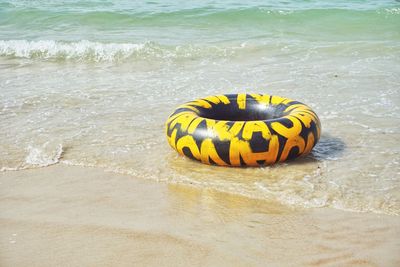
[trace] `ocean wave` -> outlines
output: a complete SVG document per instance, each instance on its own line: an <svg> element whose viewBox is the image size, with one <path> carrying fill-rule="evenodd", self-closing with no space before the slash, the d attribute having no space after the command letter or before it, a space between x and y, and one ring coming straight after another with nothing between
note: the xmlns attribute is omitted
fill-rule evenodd
<svg viewBox="0 0 400 267"><path fill-rule="evenodd" d="M394 43L389 41L371 41L366 42L354 41L319 42L315 41L311 44L307 41L292 40L246 41L234 41L215 44L195 44L173 45L162 45L155 42L133 43L107 43L84 40L73 42L50 40L39 40L35 41L25 40L0 40L0 57L57 61L98 62L152 61L165 62L190 60L231 59L237 57L245 58L252 57L263 57L267 54L270 56L285 54L290 54L293 59L300 59L304 57L304 53L312 53L316 56L329 54L339 56L352 56L365 54L366 58L375 53L378 52L382 55L392 56L396 57L399 52L398 46Z"/></svg>
<svg viewBox="0 0 400 267"><path fill-rule="evenodd" d="M263 15L265 18L277 16L296 16L304 14L310 15L342 13L344 14L365 15L382 14L386 13L391 14L398 14L399 5L385 7L357 8L344 7L339 5L321 6L315 6L309 5L302 7L293 8L287 7L253 6L244 6L234 7L203 6L188 8L178 8L170 10L162 9L139 10L131 9L95 9L91 10L77 9L67 9L59 7L55 9L48 8L23 6L19 7L5 7L4 15L8 15L7 19L12 20L17 19L10 16L18 14L23 17L38 18L42 17L47 18L55 18L63 20L75 18L79 21L84 21L88 22L92 21L99 22L98 19L102 19L106 18L112 21L123 20L126 22L132 22L156 20L168 20L180 18L191 19L199 18L206 19L209 17L220 17L222 20L230 17L243 18L250 20L257 18L257 15Z"/></svg>
<svg viewBox="0 0 400 267"><path fill-rule="evenodd" d="M221 28L242 27L246 25L253 28L263 28L267 25L277 27L284 25L293 26L300 26L302 21L307 25L311 22L318 22L323 25L329 26L333 23L340 25L352 23L356 20L368 26L371 22L390 25L398 19L399 11L399 6L371 9L352 9L333 6L325 8L318 7L314 8L300 7L296 9L284 8L272 8L267 6L218 8L211 6L169 10L137 10L132 9L124 10L72 10L36 8L29 7L7 8L1 13L0 24L27 30L49 30L56 27L58 31L68 31L72 29L86 27L102 31L127 29L144 27L146 28L159 26L163 27L168 26L172 27L204 29L204 27Z"/></svg>
<svg viewBox="0 0 400 267"><path fill-rule="evenodd" d="M123 43L119 44L115 43L104 44L104 43L85 41L85 40L77 42L63 42L51 40L30 41L24 40L9 40L5 41L3 39L0 43L0 56L10 56L18 58L30 58L53 59L75 59L101 61L106 61L129 57L130 56L145 48L146 44L137 44Z"/></svg>
<svg viewBox="0 0 400 267"><path fill-rule="evenodd" d="M165 46L157 44L153 42L147 42L139 44L131 43L104 43L85 40L74 42L69 42L50 40L29 41L27 40L0 40L0 56L7 57L34 59L90 61L98 62L105 61L123 61L131 58L135 59L166 59L189 58L189 59L206 56L217 57L223 57L232 56L236 50L242 48L244 45L228 47L191 45Z"/></svg>

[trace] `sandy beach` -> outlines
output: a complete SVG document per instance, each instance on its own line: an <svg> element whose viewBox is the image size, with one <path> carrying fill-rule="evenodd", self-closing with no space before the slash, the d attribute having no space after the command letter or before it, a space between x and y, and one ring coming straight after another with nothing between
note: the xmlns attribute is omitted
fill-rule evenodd
<svg viewBox="0 0 400 267"><path fill-rule="evenodd" d="M0 173L1 188L0 195L0 266L7 266L394 266L400 266L400 218L396 216L348 212L329 209L292 210L277 203L255 200L209 190L201 190L185 186L165 184L107 172L99 169L57 165L51 167L13 172Z"/></svg>

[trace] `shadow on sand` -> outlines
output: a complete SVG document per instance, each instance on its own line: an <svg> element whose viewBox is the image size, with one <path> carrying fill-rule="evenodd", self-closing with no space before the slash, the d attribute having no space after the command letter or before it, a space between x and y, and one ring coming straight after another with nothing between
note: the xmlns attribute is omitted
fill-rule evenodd
<svg viewBox="0 0 400 267"><path fill-rule="evenodd" d="M310 154L310 157L314 158L317 160L329 160L336 159L341 156L344 152L346 148L346 145L340 138L328 135L323 135L319 141Z"/></svg>
<svg viewBox="0 0 400 267"><path fill-rule="evenodd" d="M341 157L346 149L346 144L339 138L327 134L323 134L318 142L309 155L297 159L290 162L292 164L301 164L311 162L316 162L326 160L335 160Z"/></svg>

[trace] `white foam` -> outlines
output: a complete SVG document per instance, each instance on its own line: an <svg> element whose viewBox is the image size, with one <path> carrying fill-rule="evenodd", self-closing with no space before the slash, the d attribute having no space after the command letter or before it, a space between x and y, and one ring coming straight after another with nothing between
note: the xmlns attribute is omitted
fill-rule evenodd
<svg viewBox="0 0 400 267"><path fill-rule="evenodd" d="M0 172L12 171L16 171L24 169L22 166L17 166L19 167L2 167L0 168Z"/></svg>
<svg viewBox="0 0 400 267"><path fill-rule="evenodd" d="M388 8L384 10L386 11L384 12L391 14L397 15L400 14L400 8Z"/></svg>
<svg viewBox="0 0 400 267"><path fill-rule="evenodd" d="M50 40L40 40L36 41L22 40L0 40L0 56L33 59L58 60L71 60L82 61L107 62L122 61L128 59L135 58L147 60L152 58L157 60L162 59L180 59L209 56L216 57L229 57L235 54L237 50L245 49L248 45L236 45L228 48L212 45L183 45L173 46L161 45L153 42L135 43L110 43L94 42L86 40L82 40L75 42L70 42Z"/></svg>
<svg viewBox="0 0 400 267"><path fill-rule="evenodd" d="M54 59L75 59L99 61L111 61L123 58L126 58L131 56L145 47L145 44L123 43L103 43L84 40L76 42L65 42L50 40L29 41L27 40L0 40L0 56L12 56L20 58L31 58Z"/></svg>
<svg viewBox="0 0 400 267"><path fill-rule="evenodd" d="M61 157L63 152L63 148L61 144L60 144L54 149L48 148L48 143L46 143L40 147L36 147L30 146L28 148L28 154L26 158L25 157L25 162L26 164L40 167L44 167L58 163Z"/></svg>

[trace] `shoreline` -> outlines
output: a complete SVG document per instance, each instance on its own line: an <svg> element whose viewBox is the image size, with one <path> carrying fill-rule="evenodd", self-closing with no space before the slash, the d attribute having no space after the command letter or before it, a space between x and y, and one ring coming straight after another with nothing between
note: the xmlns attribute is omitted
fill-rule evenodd
<svg viewBox="0 0 400 267"><path fill-rule="evenodd" d="M400 237L400 217L380 214L348 212L327 208L300 210L293 210L279 204L209 190L193 188L181 185L164 184L120 174L110 173L100 169L62 165L58 164L44 168L0 173L2 188L0 192L1 197L0 264L4 266L133 266L202 266L206 265L217 266L316 266L399 266Z"/></svg>

